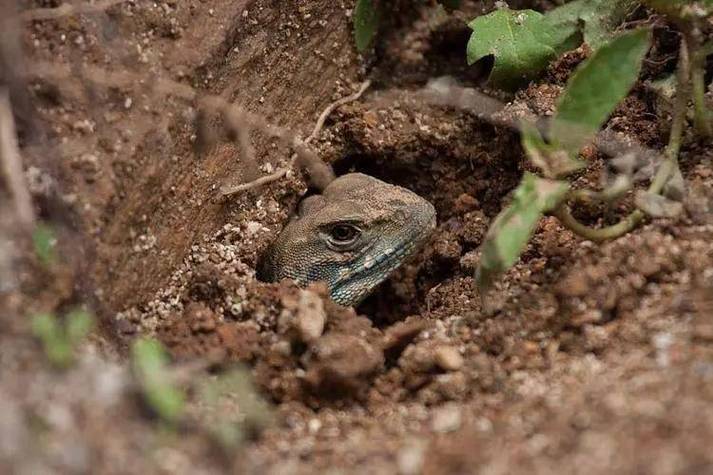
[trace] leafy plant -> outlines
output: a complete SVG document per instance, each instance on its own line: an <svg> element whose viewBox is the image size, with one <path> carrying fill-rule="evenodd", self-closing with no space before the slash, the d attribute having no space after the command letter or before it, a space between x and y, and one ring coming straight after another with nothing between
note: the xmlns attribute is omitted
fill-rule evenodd
<svg viewBox="0 0 713 475"><path fill-rule="evenodd" d="M51 364L60 369L68 368L74 362L76 347L90 332L94 324L92 315L82 310L75 310L68 313L62 321L52 314L46 313L38 314L33 317L31 326L33 335L40 340L44 351Z"/></svg>
<svg viewBox="0 0 713 475"><path fill-rule="evenodd" d="M565 150L571 154L576 154L582 146L591 141L619 102L625 97L638 78L642 61L650 45L650 32L642 29L623 34L598 50L576 71L569 81L566 89L560 97L556 114L552 122L550 130L552 139Z"/></svg>
<svg viewBox="0 0 713 475"><path fill-rule="evenodd" d="M545 212L550 211L562 201L570 186L565 182L542 179L530 173L526 173L516 190L511 204L499 214L490 227L481 248L482 253L476 276L476 281L481 288L489 286L494 277L505 271L515 263L527 244L539 220Z"/></svg>
<svg viewBox="0 0 713 475"><path fill-rule="evenodd" d="M354 33L355 42L358 52L365 52L375 37L378 28L380 13L373 0L357 0L353 13Z"/></svg>
<svg viewBox="0 0 713 475"><path fill-rule="evenodd" d="M621 35L599 49L576 70L560 98L557 111L550 128L550 142L546 143L534 127L524 124L522 135L523 148L534 165L539 168L549 181L526 174L516 191L513 203L500 213L489 230L482 248L482 257L476 274L479 287L487 288L495 276L509 268L518 258L531 236L540 217L546 212L551 211L561 219L565 225L571 225L575 221L565 211L567 201L587 193L579 190L569 193L570 186L567 181L560 179L587 165L576 157L581 147L592 141L599 129L616 106L628 93L638 77L641 62L649 47L650 35L647 30L635 30ZM596 238L598 230L588 234L586 227L578 224L572 229L590 238ZM588 192L588 197L602 197L603 193ZM605 81L608 87L599 87Z"/></svg>
<svg viewBox="0 0 713 475"><path fill-rule="evenodd" d="M610 36L612 27L620 22L631 2L623 0L576 0L544 14L531 10L512 10L505 8L476 18L468 24L473 31L467 46L467 61L469 65L489 55L494 56L494 64L489 79L495 86L511 90L533 78L559 55L580 45L583 39L593 49L599 48Z"/></svg>
<svg viewBox="0 0 713 475"><path fill-rule="evenodd" d="M133 369L144 399L150 408L164 421L170 424L176 424L183 416L185 403L185 393L175 385L168 371L169 357L161 343L152 339L137 339L132 346L131 351Z"/></svg>
<svg viewBox="0 0 713 475"><path fill-rule="evenodd" d="M704 42L700 35L701 19L713 13L713 1L707 1L705 7L684 2L661 2L654 0L645 2L671 17L683 32L675 78L671 133L662 160L647 190L640 190L635 193L634 203L637 208L614 225L596 229L577 221L569 209L578 203L596 201L607 203L614 201L631 189L631 180L622 174L601 191L572 188L564 178L587 164L577 157L580 149L594 140L600 129L619 102L626 96L638 77L643 59L650 45L650 33L644 29L626 32L601 45L573 74L560 97L556 113L550 124L547 142L534 126L522 124L522 145L529 159L549 181L525 174L512 203L500 213L491 227L482 246L482 256L476 275L481 289L486 289L498 274L508 269L518 259L542 213L549 212L558 218L565 227L586 238L596 241L618 237L632 230L646 217L672 217L681 212L685 185L678 166L678 156L687 116L689 99L693 99L695 124L699 134L708 135L713 127L712 113L703 100L703 68L705 58L713 53L713 44ZM557 14L579 2L572 2L552 12ZM522 48L510 56L524 55L529 49ZM533 22L552 21L534 15ZM537 32L537 25L529 28ZM482 24L475 27L482 31ZM521 23L517 28L525 28Z"/></svg>

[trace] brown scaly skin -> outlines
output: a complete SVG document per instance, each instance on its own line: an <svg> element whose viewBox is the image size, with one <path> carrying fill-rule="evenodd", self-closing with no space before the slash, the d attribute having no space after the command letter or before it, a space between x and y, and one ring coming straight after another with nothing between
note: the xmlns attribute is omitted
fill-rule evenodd
<svg viewBox="0 0 713 475"><path fill-rule="evenodd" d="M332 298L336 303L347 306L356 305L364 298L428 238L435 227L436 213L432 204L410 191L363 174L353 173L339 177L329 184L321 195L311 196L302 201L297 214L288 223L263 257L258 274L260 280L275 281L289 278L304 286L313 281L323 281L327 283Z"/></svg>

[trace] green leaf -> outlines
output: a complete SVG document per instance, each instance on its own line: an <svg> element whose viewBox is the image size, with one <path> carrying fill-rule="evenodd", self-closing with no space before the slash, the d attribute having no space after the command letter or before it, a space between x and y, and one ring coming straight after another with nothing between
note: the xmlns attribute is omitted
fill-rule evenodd
<svg viewBox="0 0 713 475"><path fill-rule="evenodd" d="M33 245L35 253L43 265L47 267L55 263L56 261L55 247L57 242L53 229L49 226L40 222L36 227L32 234Z"/></svg>
<svg viewBox="0 0 713 475"><path fill-rule="evenodd" d="M73 360L73 350L72 346L67 338L63 327L54 314L50 314L44 313L33 316L31 326L33 335L40 340L44 351L47 358L52 365L60 369L64 369L70 366Z"/></svg>
<svg viewBox="0 0 713 475"><path fill-rule="evenodd" d="M378 28L380 14L378 9L373 0L357 0L353 13L354 33L354 38L358 52L363 52L367 50L375 36Z"/></svg>
<svg viewBox="0 0 713 475"><path fill-rule="evenodd" d="M551 127L551 138L559 143L563 148L571 153L577 153L581 147L592 139L617 105L628 93L638 78L642 61L649 47L650 41L650 31L642 29L628 32L619 36L598 50L586 61L581 65L570 79L565 90L560 98L558 108Z"/></svg>
<svg viewBox="0 0 713 475"><path fill-rule="evenodd" d="M75 310L66 315L65 333L70 344L75 345L85 338L89 333L93 327L94 323L94 319L92 315L85 311L81 310Z"/></svg>
<svg viewBox="0 0 713 475"><path fill-rule="evenodd" d="M561 29L581 29L584 41L594 51L609 41L615 28L623 21L627 13L636 3L632 0L575 0L546 13L547 25L554 30Z"/></svg>
<svg viewBox="0 0 713 475"><path fill-rule="evenodd" d="M142 389L142 393L147 403L160 418L169 423L176 423L182 416L185 403L185 394L173 385L168 374L168 368L169 358L163 347L158 341L149 339L139 339L133 345L131 350L134 372Z"/></svg>
<svg viewBox="0 0 713 475"><path fill-rule="evenodd" d="M475 18L469 25L473 32L467 46L467 64L472 64L486 56L494 55L494 64L490 79L495 86L507 89L513 89L536 76L557 56L580 45L583 38L595 50L608 40L614 27L620 23L633 0L576 0L548 12L544 15L532 10L513 10L505 9L497 10L487 15Z"/></svg>
<svg viewBox="0 0 713 475"><path fill-rule="evenodd" d="M208 430L223 448L227 450L234 450L242 444L246 436L262 429L272 422L273 416L271 408L259 394L254 385L250 372L246 368L238 367L226 372L213 379L205 378L197 388L197 399L204 411L204 419L208 424ZM225 400L231 400L233 406L228 413L221 409L221 402ZM234 403L238 405L239 411L234 411Z"/></svg>
<svg viewBox="0 0 713 475"><path fill-rule="evenodd" d="M683 203L672 200L660 194L648 192L643 190L638 190L635 194L634 202L638 208L648 215L654 218L673 218L679 216L683 211Z"/></svg>
<svg viewBox="0 0 713 475"><path fill-rule="evenodd" d="M555 145L545 143L537 129L531 124L522 122L521 127L521 144L531 162L537 167L541 169L546 178L557 178L565 176L584 167L585 163L577 158L573 155Z"/></svg>
<svg viewBox="0 0 713 475"><path fill-rule="evenodd" d="M592 50L596 50L611 40L615 29L625 18L627 13L636 6L636 2L630 0L610 1L601 1L589 2L582 0L581 2L583 6L580 12L579 17L584 24L583 32L584 36L584 41L590 46Z"/></svg>
<svg viewBox="0 0 713 475"><path fill-rule="evenodd" d="M481 257L476 274L476 281L481 289L487 288L497 276L504 272L516 262L527 244L539 220L543 214L557 206L563 199L570 186L565 182L542 179L531 173L525 173L521 182L515 191L512 203L499 214L490 227L483 243Z"/></svg>
<svg viewBox="0 0 713 475"><path fill-rule="evenodd" d="M553 29L546 22L543 15L533 10L518 10L501 9L484 16L478 17L468 24L473 31L467 46L467 63L472 64L486 56L494 55L494 64L489 80L498 87L513 89L533 77L548 65L550 61L562 52L576 46L576 27Z"/></svg>

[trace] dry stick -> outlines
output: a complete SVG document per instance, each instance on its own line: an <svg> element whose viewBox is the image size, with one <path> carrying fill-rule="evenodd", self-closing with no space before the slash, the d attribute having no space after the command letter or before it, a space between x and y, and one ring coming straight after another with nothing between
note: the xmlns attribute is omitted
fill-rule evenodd
<svg viewBox="0 0 713 475"><path fill-rule="evenodd" d="M17 217L23 226L31 227L35 220L31 197L24 178L21 158L17 142L14 120L8 90L3 87L0 91L0 162L9 188L15 202Z"/></svg>
<svg viewBox="0 0 713 475"><path fill-rule="evenodd" d="M221 196L228 196L272 182L284 177L288 171L294 168L299 159L305 163L314 162L314 157L308 156L309 150L304 147L295 147L297 152L292 155L290 159L290 163L287 167L281 168L270 174L259 178L250 182L230 187L224 187L221 191ZM338 107L347 103L358 100L370 85L372 81L368 80L362 83L358 91L350 95L337 100L327 106L320 115L311 134L303 141L304 145L313 141L321 131L328 116Z"/></svg>
<svg viewBox="0 0 713 475"><path fill-rule="evenodd" d="M228 111L238 122L260 130L268 136L281 139L295 150L289 167L299 164L305 166L313 176L321 176L323 181L316 186L326 186L326 181L334 177L330 168L315 155L307 145L307 142L313 140L320 131L328 115L336 107L359 98L370 84L369 80L361 85L358 92L334 102L323 111L312 133L304 142L292 130L271 124L262 116L249 112L244 108L215 95L200 96L201 105L224 115ZM82 77L94 83L106 86L132 88L137 85L144 85L156 93L164 95L172 95L193 102L199 98L198 92L191 87L165 78L153 77L148 85L146 79L135 73L127 72L111 72L92 66L84 66L80 72ZM28 67L28 74L40 77L52 77L59 80L68 80L77 77L69 68L45 62L38 62ZM224 196L279 179L287 173L289 166L272 174L223 193Z"/></svg>
<svg viewBox="0 0 713 475"><path fill-rule="evenodd" d="M194 103L199 97L198 91L187 85L163 78L157 77L147 78L136 73L128 72L111 72L92 66L85 66L79 69L82 78L103 86L123 88L133 88L138 85L160 95L171 95ZM202 106L220 113L227 109L244 123L253 128L257 128L270 137L278 138L295 148L305 147L305 142L289 129L269 123L263 116L252 113L237 104L228 102L224 98L214 95L202 95L200 99ZM37 77L53 78L57 80L69 80L76 79L76 75L67 67L47 62L38 62L28 65L27 74Z"/></svg>
<svg viewBox="0 0 713 475"><path fill-rule="evenodd" d="M679 63L677 69L677 91L669 142L665 151L665 159L657 171L647 191L654 194L660 194L669 179L678 167L678 158L686 117L688 102L691 94L690 87L690 59L688 46L684 35L681 41ZM631 231L644 219L645 213L638 209L632 212L618 223L614 225L602 228L592 228L581 223L573 216L567 204L562 204L552 213L568 228L587 239L594 241L601 241L618 237Z"/></svg>
<svg viewBox="0 0 713 475"><path fill-rule="evenodd" d="M223 120L231 139L237 142L240 148L242 160L246 165L244 175L248 177L253 180L257 175L258 167L255 150L250 139L250 130L238 115L234 114L230 109L223 110Z"/></svg>
<svg viewBox="0 0 713 475"><path fill-rule="evenodd" d="M56 8L39 8L22 11L18 15L20 19L26 21L55 19L78 14L99 12L118 4L127 2L129 0L107 0L94 3L87 3L74 5L66 3Z"/></svg>

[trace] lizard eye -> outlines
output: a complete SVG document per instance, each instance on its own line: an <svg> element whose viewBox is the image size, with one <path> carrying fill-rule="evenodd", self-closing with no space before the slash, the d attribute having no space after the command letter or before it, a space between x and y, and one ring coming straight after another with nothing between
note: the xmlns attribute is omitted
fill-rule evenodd
<svg viewBox="0 0 713 475"><path fill-rule="evenodd" d="M333 226L329 229L329 237L330 243L336 246L344 246L352 244L356 241L361 232L356 226L349 224L341 223Z"/></svg>

